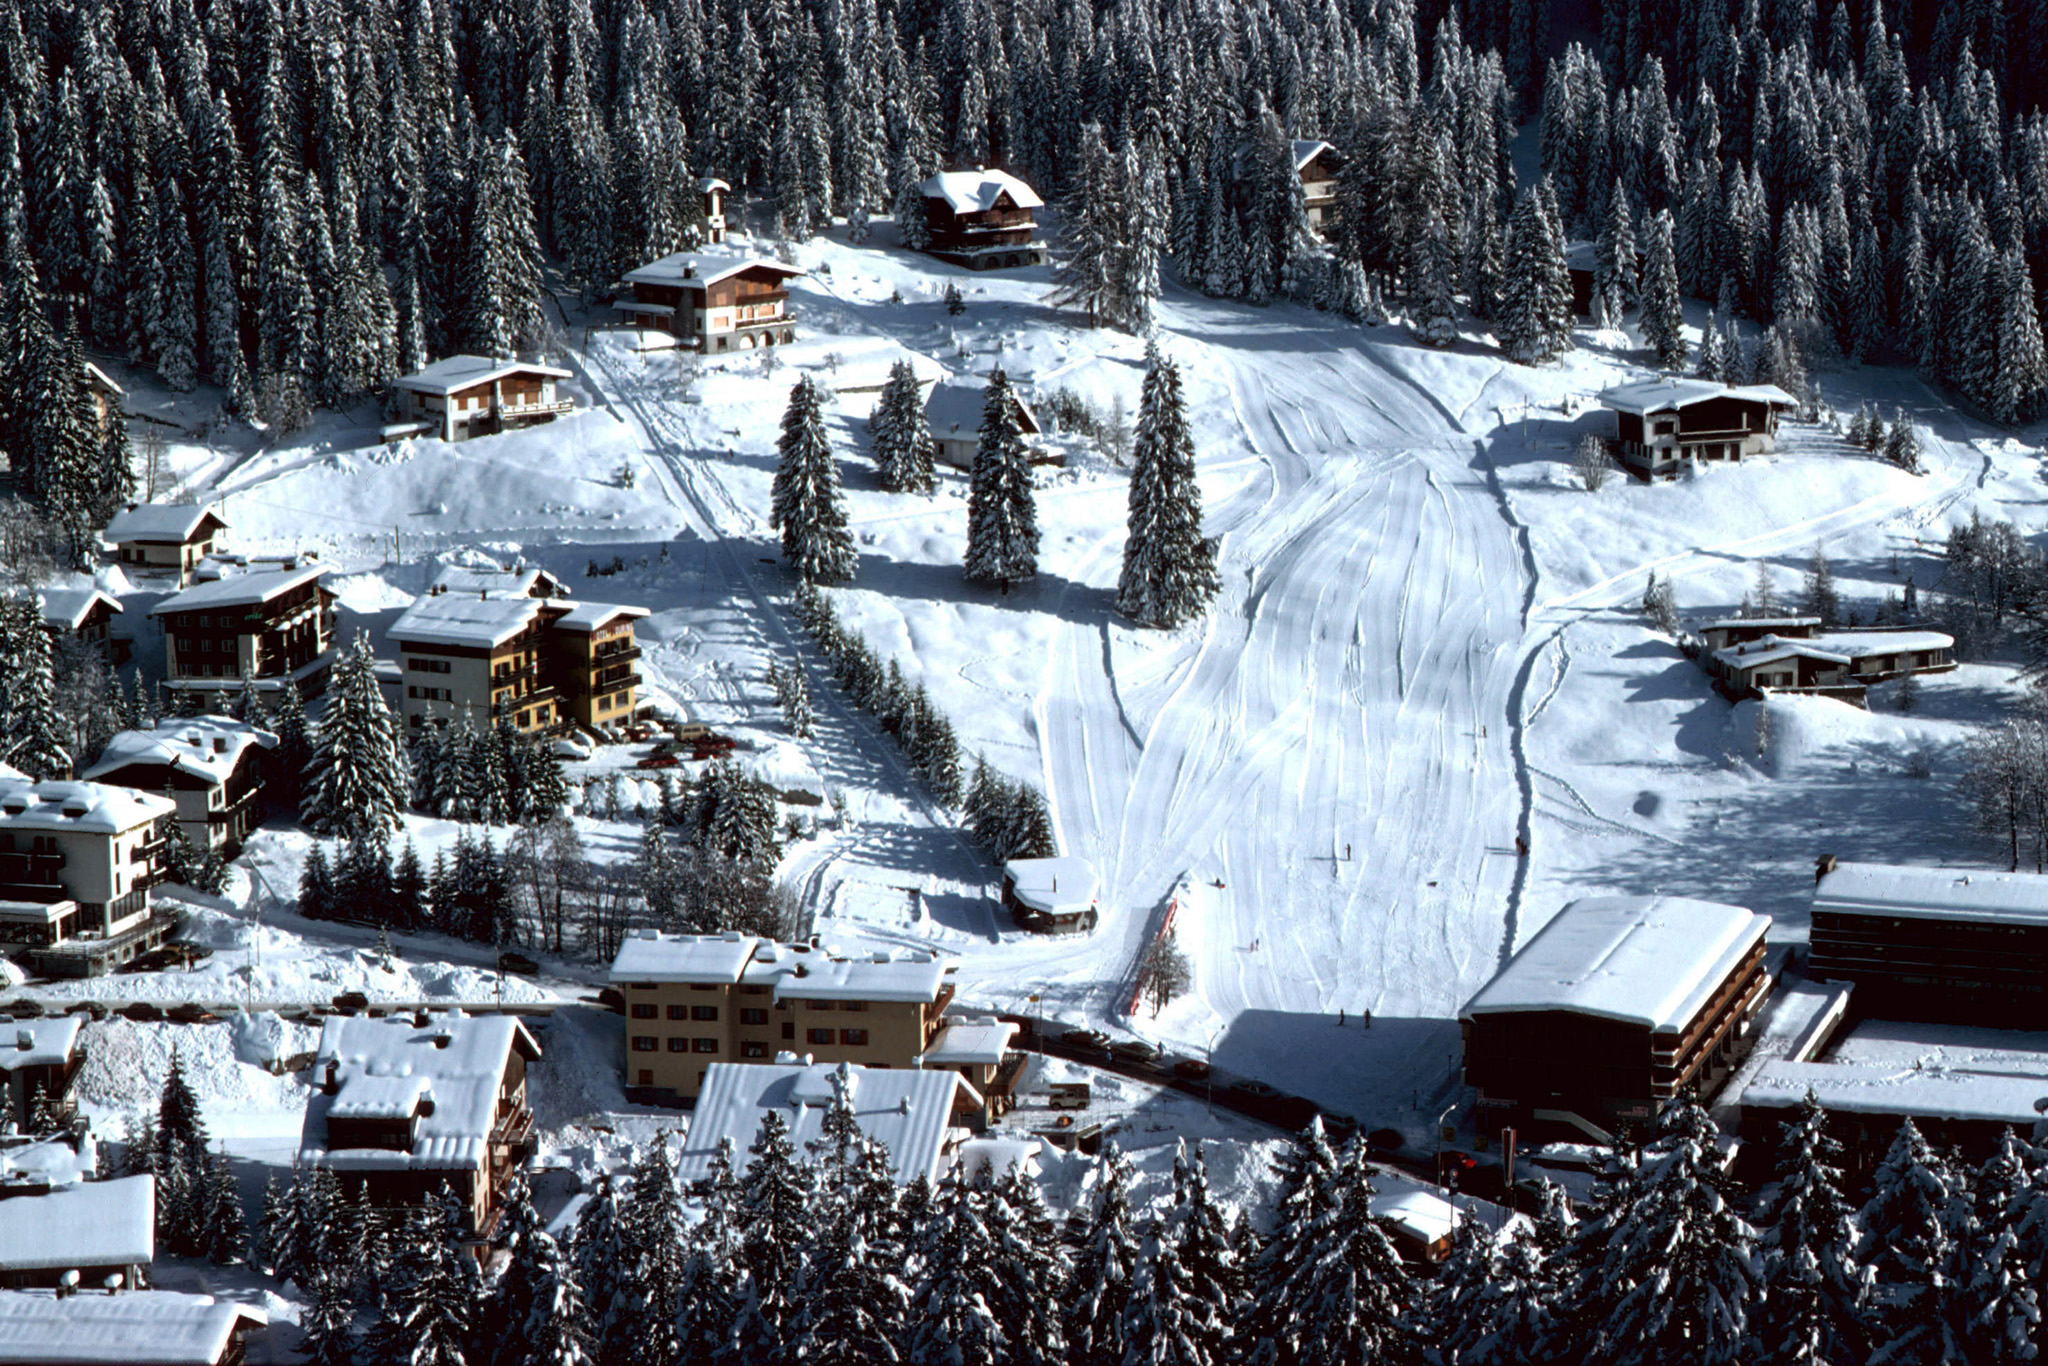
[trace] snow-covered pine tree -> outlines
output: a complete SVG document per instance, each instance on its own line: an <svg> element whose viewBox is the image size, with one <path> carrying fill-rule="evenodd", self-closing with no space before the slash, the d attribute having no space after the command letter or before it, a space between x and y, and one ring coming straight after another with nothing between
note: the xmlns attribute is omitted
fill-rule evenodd
<svg viewBox="0 0 2048 1366"><path fill-rule="evenodd" d="M1156 352L1142 391L1129 488L1128 536L1118 594L1118 610L1141 624L1172 628L1205 612L1219 588L1212 545L1202 536L1200 491L1195 476L1195 451L1177 364Z"/></svg>
<svg viewBox="0 0 2048 1366"><path fill-rule="evenodd" d="M1824 628L1839 624L1841 617L1841 602L1839 593L1835 587L1832 568L1823 547L1816 544L1803 583L1801 598L1801 610L1805 615L1819 617Z"/></svg>
<svg viewBox="0 0 2048 1366"><path fill-rule="evenodd" d="M816 1173L799 1159L780 1110L768 1110L751 1147L740 1194L738 1260L746 1275L746 1291L732 1338L741 1360L768 1360L786 1344L785 1332L800 1300L804 1253L811 1227L810 1208Z"/></svg>
<svg viewBox="0 0 2048 1366"><path fill-rule="evenodd" d="M1457 340L1457 310L1452 291L1456 260L1450 232L1441 215L1433 210L1426 217L1417 250L1417 273L1411 289L1414 312L1413 325L1417 334L1426 344L1437 347L1449 346Z"/></svg>
<svg viewBox="0 0 2048 1366"><path fill-rule="evenodd" d="M1001 1251L987 1218L987 1176L984 1168L978 1186L956 1175L942 1185L914 1257L920 1272L914 1300L919 1309L903 1356L908 1366L989 1366L1009 1360L1010 1349L986 1292L1001 1274Z"/></svg>
<svg viewBox="0 0 2048 1366"><path fill-rule="evenodd" d="M587 1328L595 1357L602 1362L611 1342L614 1309L630 1291L630 1279L619 1236L620 1207L619 1198L624 1182L623 1176L601 1176L594 1191L579 1213L571 1248L573 1268L588 1305Z"/></svg>
<svg viewBox="0 0 2048 1366"><path fill-rule="evenodd" d="M544 328L539 304L541 256L537 241L526 167L514 135L508 130L496 139L479 140L470 171L471 196L464 243L464 329L467 348L487 356L508 356L538 340Z"/></svg>
<svg viewBox="0 0 2048 1366"><path fill-rule="evenodd" d="M1707 323L1702 330L1700 341L1696 352L1695 375L1701 379L1717 380L1726 368L1725 339L1717 316L1710 312Z"/></svg>
<svg viewBox="0 0 2048 1366"><path fill-rule="evenodd" d="M871 425L876 461L882 486L892 492L931 493L935 487L933 464L934 447L915 371L906 359L895 362L876 406Z"/></svg>
<svg viewBox="0 0 2048 1366"><path fill-rule="evenodd" d="M1057 306L1078 308L1087 315L1091 326L1123 326L1131 314L1124 291L1128 280L1127 261L1131 246L1124 234L1131 215L1127 201L1142 188L1125 182L1119 158L1113 157L1101 125L1092 122L1083 128L1072 178L1072 190L1063 208L1065 255L1056 272L1057 289L1052 298Z"/></svg>
<svg viewBox="0 0 2048 1366"><path fill-rule="evenodd" d="M451 1197L411 1209L400 1232L382 1291L382 1314L367 1336L366 1349L370 1360L406 1362L410 1366L466 1366L476 1327L478 1308L477 1263L461 1245L461 1206Z"/></svg>
<svg viewBox="0 0 2048 1366"><path fill-rule="evenodd" d="M1073 1282L1076 1291L1066 1307L1066 1336L1070 1366L1122 1366L1130 1346L1126 1331L1141 1243L1130 1199L1131 1167L1113 1140L1109 1140L1096 1161L1096 1192L1074 1255Z"/></svg>
<svg viewBox="0 0 2048 1366"><path fill-rule="evenodd" d="M1369 1207L1374 1191L1362 1145L1352 1143L1339 1162L1334 1177L1335 1206L1317 1226L1318 1255L1291 1282L1287 1297L1295 1307L1295 1324L1280 1339L1293 1345L1297 1355L1277 1354L1278 1362L1378 1362L1411 1358L1418 1346L1411 1314L1416 1290L1386 1228Z"/></svg>
<svg viewBox="0 0 2048 1366"><path fill-rule="evenodd" d="M1179 1263L1191 1286L1185 1321L1187 1337L1202 1360L1227 1361L1234 1350L1255 1335L1238 1336L1240 1319L1245 1307L1246 1281L1241 1255L1224 1212L1210 1192L1205 1159L1198 1143L1192 1155L1183 1143L1177 1152L1173 1175L1174 1200L1170 1230Z"/></svg>
<svg viewBox="0 0 2048 1366"><path fill-rule="evenodd" d="M1557 358L1570 345L1571 291L1561 232L1547 211L1545 197L1534 188L1523 193L1510 220L1503 269L1502 297L1494 330L1511 359L1524 364L1541 364Z"/></svg>
<svg viewBox="0 0 2048 1366"><path fill-rule="evenodd" d="M552 1236L538 1229L521 1247L518 1256L526 1289L522 1297L527 1309L522 1320L500 1324L506 1335L500 1343L516 1347L518 1355L504 1354L499 1359L508 1366L515 1361L522 1366L590 1366L596 1359L591 1353L586 1326L589 1311L572 1262Z"/></svg>
<svg viewBox="0 0 2048 1366"><path fill-rule="evenodd" d="M28 776L39 781L69 777L73 761L65 743L65 727L57 708L51 643L33 599L19 595L11 600L8 612L11 622L5 630L11 664L6 680L0 683L0 757Z"/></svg>
<svg viewBox="0 0 2048 1366"><path fill-rule="evenodd" d="M286 810L297 811L300 806L305 766L312 760L311 733L302 698L296 686L288 682L277 691L276 703L269 728L278 738L278 744L267 767L265 787L266 798ZM144 714L149 698L138 700L138 723L147 724ZM138 688L142 681L137 673Z"/></svg>
<svg viewBox="0 0 2048 1366"><path fill-rule="evenodd" d="M203 1255L218 1265L235 1265L245 1260L248 1254L248 1234L247 1217L240 1200L237 1181L226 1152L214 1153L204 1166L204 1238Z"/></svg>
<svg viewBox="0 0 2048 1366"><path fill-rule="evenodd" d="M805 582L832 582L853 579L858 561L850 532L836 462L826 429L822 391L808 374L795 384L782 422L777 473L773 483L771 524L780 529L785 562Z"/></svg>
<svg viewBox="0 0 2048 1366"><path fill-rule="evenodd" d="M356 1312L348 1277L337 1270L317 1269L309 1273L311 1283L305 1286L306 1296L300 1319L301 1339L298 1349L306 1366L357 1366L357 1344L354 1329Z"/></svg>
<svg viewBox="0 0 2048 1366"><path fill-rule="evenodd" d="M1325 1236L1343 1198L1338 1178L1338 1160L1330 1147L1318 1117L1283 1157L1278 1170L1279 1188L1274 1207L1273 1234L1251 1267L1251 1297L1244 1321L1257 1326L1267 1339L1263 1353L1277 1366L1303 1366L1323 1359L1309 1336L1305 1303L1296 1297L1327 1250Z"/></svg>
<svg viewBox="0 0 2048 1366"><path fill-rule="evenodd" d="M1914 474L1922 472L1921 445L1916 425L1895 408L1894 418L1886 437L1882 458L1901 469Z"/></svg>
<svg viewBox="0 0 2048 1366"><path fill-rule="evenodd" d="M1974 1176L1967 1213L1957 1201L1950 1221L1957 1234L1952 1260L1945 1277L1950 1322L1961 1321L1959 1337L1970 1360L2001 1364L2037 1360L2041 1307L2031 1230L2027 1228L2032 1184L2039 1179L2030 1160L2031 1153L2007 1127L1991 1154Z"/></svg>
<svg viewBox="0 0 2048 1366"><path fill-rule="evenodd" d="M1675 370L1686 360L1682 310L1678 287L1672 239L1672 223L1669 211L1658 211L1647 222L1640 289L1639 329L1656 355L1659 366Z"/></svg>
<svg viewBox="0 0 2048 1366"><path fill-rule="evenodd" d="M318 832L349 835L398 829L411 789L398 724L381 694L367 633L361 633L354 647L334 666L328 701L306 771L306 789L301 811L308 827Z"/></svg>
<svg viewBox="0 0 2048 1366"><path fill-rule="evenodd" d="M297 909L299 914L309 919L331 919L337 914L335 880L322 844L315 840L305 859L299 879Z"/></svg>
<svg viewBox="0 0 2048 1366"><path fill-rule="evenodd" d="M997 585L1005 596L1012 585L1028 582L1036 576L1039 541L1031 467L1018 425L1016 401L1006 373L998 367L990 376L970 477L965 571L969 582Z"/></svg>
<svg viewBox="0 0 2048 1366"><path fill-rule="evenodd" d="M632 1198L619 1207L618 1246L623 1275L620 1296L609 1308L608 1360L624 1366L670 1366L682 1348L675 1329L688 1269L683 1237L681 1194L665 1139L658 1138L644 1149L631 1173Z"/></svg>
<svg viewBox="0 0 2048 1366"><path fill-rule="evenodd" d="M734 1169L732 1141L728 1137L714 1151L709 1170L700 1188L701 1215L689 1232L686 1284L677 1326L682 1359L692 1361L710 1360L725 1349L737 1313L742 1291L742 1271L739 1260L742 1185Z"/></svg>
<svg viewBox="0 0 2048 1366"><path fill-rule="evenodd" d="M1872 1195L1857 1217L1862 1236L1855 1255L1874 1277L1866 1329L1871 1340L1886 1343L1886 1358L1904 1363L1954 1360L1947 1313L1946 1271L1952 1258L1951 1203L1955 1196L1955 1177L1909 1119L1902 1125L1886 1156L1872 1176Z"/></svg>
<svg viewBox="0 0 2048 1366"><path fill-rule="evenodd" d="M1826 1133L1827 1116L1810 1092L1797 1120L1781 1125L1774 1180L1763 1200L1757 1306L1751 1325L1753 1360L1823 1364L1867 1360L1869 1349L1862 1332L1870 1279L1856 1258L1857 1236L1850 1207L1841 1190L1840 1145Z"/></svg>
<svg viewBox="0 0 2048 1366"><path fill-rule="evenodd" d="M1594 292L1595 316L1608 326L1618 326L1629 303L1636 293L1637 247L1628 196L1618 177L1613 184L1596 244Z"/></svg>

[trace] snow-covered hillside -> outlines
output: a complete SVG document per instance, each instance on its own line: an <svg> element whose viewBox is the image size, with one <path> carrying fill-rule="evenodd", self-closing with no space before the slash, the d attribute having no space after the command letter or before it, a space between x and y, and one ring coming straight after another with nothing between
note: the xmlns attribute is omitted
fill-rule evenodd
<svg viewBox="0 0 2048 1366"><path fill-rule="evenodd" d="M451 447L275 450L216 468L241 549L280 547L305 536L309 509L342 509L324 533L354 619L381 628L425 583L421 557L469 544L534 558L592 595L646 603L650 681L693 715L779 735L763 673L769 658L815 657L783 609L790 587L767 522L777 418L800 370L839 392L835 424L861 565L838 610L950 713L966 749L1045 787L1065 851L1094 860L1105 879L1103 926L1084 940L1021 935L992 903L993 873L919 789L887 740L818 674L819 738L775 750L780 782L815 778L838 815L786 865L828 942L935 948L959 956L963 1000L1154 1035L1342 1109L1419 1131L1456 1096L1457 1008L1515 946L1580 889L1653 887L1757 905L1800 934L1804 861L1823 849L1957 859L1940 748L2009 689L2008 671L1973 667L1929 684L1913 718L1819 701L1778 702L1780 742L1764 761L1746 744L1755 727L1634 610L1653 568L1688 612L1732 609L1768 557L1786 593L1817 544L1865 610L1890 587L1893 556L1927 588L1945 527L1974 509L2009 517L2037 498L2039 451L1971 426L1897 371L1823 374L1821 390L1842 409L1874 393L1929 422L1928 473L1915 478L1848 449L1827 430L1788 428L1782 455L1652 488L1623 481L1589 496L1569 478L1569 451L1581 432L1611 430L1591 395L1645 369L1620 333L1588 333L1560 365L1529 370L1475 340L1432 352L1396 325L1367 330L1297 307L1254 308L1173 292L1161 304L1158 344L1183 364L1225 590L1208 619L1178 632L1137 631L1112 613L1127 491L1120 470L1093 454L1040 476L1041 579L1003 598L964 583L965 476L948 471L930 498L883 493L866 456L865 416L887 360L909 352L923 373L1007 371L1043 399L1057 389L1136 412L1143 344L1049 310L1043 270L977 276L888 248L814 239L795 254L813 274L794 288L803 340L774 352L686 362L567 304L576 383L595 409L548 428ZM1137 956L1177 888L1196 990L1161 1016L1126 1015ZM1932 745L1934 778L1916 777L1909 750ZM963 315L940 302L949 281L964 291ZM583 577L619 554L620 574Z"/></svg>

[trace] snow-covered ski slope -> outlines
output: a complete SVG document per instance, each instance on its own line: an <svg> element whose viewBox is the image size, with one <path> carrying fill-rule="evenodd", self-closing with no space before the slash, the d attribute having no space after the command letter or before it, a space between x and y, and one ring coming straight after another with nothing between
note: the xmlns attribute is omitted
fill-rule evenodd
<svg viewBox="0 0 2048 1366"><path fill-rule="evenodd" d="M1823 376L1838 404L1873 392L1934 422L1925 477L1891 470L1810 429L1787 434L1787 454L1675 484L1579 492L1566 467L1580 432L1611 429L1589 396L1646 370L1620 334L1591 334L1558 366L1513 367L1476 339L1434 353L1396 327L1362 329L1305 309L1241 307L1175 291L1161 304L1158 344L1183 365L1225 590L1207 620L1171 634L1132 629L1112 612L1126 501L1122 472L1097 459L1040 478L1041 580L1005 598L964 584L965 477L949 472L932 498L884 494L866 457L864 418L889 357L908 350L955 371L991 370L1135 412L1143 344L1048 309L1044 271L978 276L896 251L817 240L797 252L814 274L794 287L802 338L767 373L753 354L708 362L687 393L673 359L569 310L577 375L599 409L563 425L347 470L367 519L400 502L417 543L516 545L574 577L605 542L680 536L691 596L649 580L591 581L592 595L649 594L650 676L710 668L729 685L687 698L711 719L774 726L760 674L769 656L815 658L778 605L790 591L766 517L777 421L799 368L842 391L835 420L862 569L834 598L843 614L950 712L969 752L1045 786L1066 851L1093 859L1104 877L1104 924L1092 937L1051 940L1020 934L992 904L993 875L923 795L885 737L814 672L822 725L810 757L843 820L793 852L787 868L830 943L933 947L959 955L962 1000L1143 1032L1346 1110L1420 1128L1455 1096L1456 1009L1518 943L1579 891L1625 887L1751 901L1782 916L1797 903L1804 842L1755 843L1760 811L1792 805L1851 749L1935 740L1984 711L1932 702L1914 722L1822 704L1769 766L1736 760L1748 722L1633 611L1650 569L1675 581L1683 609L1732 609L1766 556L1787 594L1813 545L1825 542L1848 595L1869 607L1902 554L1930 587L1929 549L1970 509L2022 517L2038 486L2038 450L1992 443L1897 371ZM1126 1014L1136 959L1175 891L1197 989L1158 1018ZM333 460L239 467L244 534L263 536L262 506L332 497ZM1894 835L1876 801L1856 804L1852 837L1882 844ZM503 504L462 465L508 472ZM621 456L641 462L634 490L610 485ZM967 294L958 318L939 302L949 280ZM1967 695L1989 698L2005 681L1987 675Z"/></svg>

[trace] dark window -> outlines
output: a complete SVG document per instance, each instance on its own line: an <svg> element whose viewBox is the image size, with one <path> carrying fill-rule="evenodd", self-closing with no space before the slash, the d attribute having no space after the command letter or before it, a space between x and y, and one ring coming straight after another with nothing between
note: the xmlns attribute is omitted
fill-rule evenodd
<svg viewBox="0 0 2048 1366"><path fill-rule="evenodd" d="M680 1037L672 1037L667 1040L667 1051L674 1053L684 1053L688 1051L688 1041Z"/></svg>
<svg viewBox="0 0 2048 1366"><path fill-rule="evenodd" d="M719 1040L715 1038L697 1038L693 1040L693 1052L701 1054L716 1054L719 1050Z"/></svg>
<svg viewBox="0 0 2048 1366"><path fill-rule="evenodd" d="M710 992L718 989L717 984L691 984L691 990L701 992Z"/></svg>
<svg viewBox="0 0 2048 1366"><path fill-rule="evenodd" d="M655 1003L633 1003L632 1008L632 1017L636 1019L651 1019L658 1018L658 1009Z"/></svg>
<svg viewBox="0 0 2048 1366"><path fill-rule="evenodd" d="M741 1057L746 1058L764 1058L768 1056L768 1049L765 1042L755 1041L749 1041L741 1043Z"/></svg>
<svg viewBox="0 0 2048 1366"><path fill-rule="evenodd" d="M869 1009L868 1003L863 1001L848 1001L840 1004L839 1008L845 1011L854 1012L862 1012Z"/></svg>
<svg viewBox="0 0 2048 1366"><path fill-rule="evenodd" d="M699 1022L716 1022L719 1017L719 1008L713 1004L708 1006L692 1006L691 1011L691 1020Z"/></svg>
<svg viewBox="0 0 2048 1366"><path fill-rule="evenodd" d="M765 1025L768 1021L768 1013L765 1009L746 1007L741 1009L741 1023L751 1025Z"/></svg>
<svg viewBox="0 0 2048 1366"><path fill-rule="evenodd" d="M807 1039L809 1043L816 1045L829 1045L835 1042L835 1032L829 1028L812 1028L807 1031Z"/></svg>
<svg viewBox="0 0 2048 1366"><path fill-rule="evenodd" d="M680 1021L688 1018L688 1008L680 1004L670 1004L667 1008L667 1019Z"/></svg>
<svg viewBox="0 0 2048 1366"><path fill-rule="evenodd" d="M638 1072L638 1085L645 1086L651 1086L653 1083L653 1072L649 1069L640 1069Z"/></svg>
<svg viewBox="0 0 2048 1366"><path fill-rule="evenodd" d="M636 1052L653 1052L658 1051L658 1040L653 1036L634 1036L632 1040L632 1049Z"/></svg>
<svg viewBox="0 0 2048 1366"><path fill-rule="evenodd" d="M795 1037L795 1025L791 1022L784 1022L782 1026L782 1039L789 1041L793 1041Z"/></svg>
<svg viewBox="0 0 2048 1366"><path fill-rule="evenodd" d="M844 1029L840 1031L841 1044L852 1046L867 1046L869 1039L869 1031L865 1029Z"/></svg>

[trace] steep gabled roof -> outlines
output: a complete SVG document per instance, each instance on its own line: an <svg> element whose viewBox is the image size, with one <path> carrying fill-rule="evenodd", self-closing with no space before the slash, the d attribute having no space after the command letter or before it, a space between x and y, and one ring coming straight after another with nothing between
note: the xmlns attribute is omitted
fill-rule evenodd
<svg viewBox="0 0 2048 1366"><path fill-rule="evenodd" d="M970 170L938 173L919 184L919 192L924 198L944 200L955 214L986 212L1006 193L1018 208L1044 207L1041 197L1019 178L999 170Z"/></svg>
<svg viewBox="0 0 2048 1366"><path fill-rule="evenodd" d="M928 425L935 439L959 439L978 434L982 422L986 398L986 381L974 376L953 376L936 382L926 399L925 408ZM1035 435L1042 429L1030 406L1012 386L1012 393L1019 411L1019 430L1026 435Z"/></svg>
<svg viewBox="0 0 2048 1366"><path fill-rule="evenodd" d="M38 601L42 619L47 626L74 631L80 628L95 606L103 603L118 615L123 609L118 597L96 588L48 588L38 592Z"/></svg>
<svg viewBox="0 0 2048 1366"><path fill-rule="evenodd" d="M151 728L120 731L109 740L100 759L80 776L93 781L132 767L171 769L216 787L226 782L250 748L273 749L279 743L276 735L236 720L218 715L188 718L160 717Z"/></svg>
<svg viewBox="0 0 2048 1366"><path fill-rule="evenodd" d="M1325 151L1333 150L1332 145L1323 140L1293 139L1292 146L1295 168L1298 172L1304 169L1319 155Z"/></svg>
<svg viewBox="0 0 2048 1366"><path fill-rule="evenodd" d="M470 355L455 355L431 364L415 374L398 379L395 384L402 389L443 396L515 374L535 374L557 378L570 378L571 372L565 369L532 362L489 358Z"/></svg>
<svg viewBox="0 0 2048 1366"><path fill-rule="evenodd" d="M102 533L105 539L116 544L134 542L183 543L193 539L208 517L224 529L228 524L211 505L149 504L135 505L115 515Z"/></svg>

